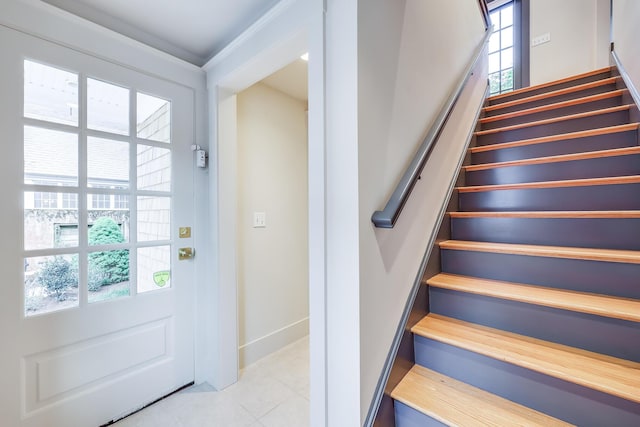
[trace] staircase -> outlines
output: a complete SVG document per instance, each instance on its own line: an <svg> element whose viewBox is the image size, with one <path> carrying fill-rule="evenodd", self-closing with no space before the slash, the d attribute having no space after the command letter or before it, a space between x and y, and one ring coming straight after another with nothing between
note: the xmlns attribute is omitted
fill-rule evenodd
<svg viewBox="0 0 640 427"><path fill-rule="evenodd" d="M638 111L614 68L608 68L489 98L478 125L475 146L470 149L470 164L463 169L464 185L457 188L458 212L450 212L450 240L440 241L441 273L425 280L429 289L429 313L413 326L415 364L393 391L396 427L441 425L470 426L640 426L640 157Z"/></svg>

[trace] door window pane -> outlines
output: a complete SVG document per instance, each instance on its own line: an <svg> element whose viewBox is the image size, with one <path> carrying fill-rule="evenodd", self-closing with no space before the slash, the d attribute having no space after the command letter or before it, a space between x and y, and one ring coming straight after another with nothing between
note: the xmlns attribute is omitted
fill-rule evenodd
<svg viewBox="0 0 640 427"><path fill-rule="evenodd" d="M171 287L170 278L170 245L153 247L139 248L137 252L137 289L138 293L142 293L160 289L166 289Z"/></svg>
<svg viewBox="0 0 640 427"><path fill-rule="evenodd" d="M77 255L62 255L57 256L35 257L24 258L24 292L25 314L27 316L45 313L78 306L78 268Z"/></svg>
<svg viewBox="0 0 640 427"><path fill-rule="evenodd" d="M171 151L168 149L139 144L137 148L137 186L139 190L160 191L171 191Z"/></svg>
<svg viewBox="0 0 640 427"><path fill-rule="evenodd" d="M70 208L64 207L64 200L77 200L77 194L73 193L33 192L25 191L24 196L24 245L26 250L43 249L49 249L59 247L78 246L77 228L78 218L77 201L75 207ZM70 235L68 227L76 227Z"/></svg>
<svg viewBox="0 0 640 427"><path fill-rule="evenodd" d="M172 102L157 96L136 92L125 87L26 60L24 66L24 218L24 301L26 316L132 296L132 285L140 293L171 288L171 205L172 153L170 148L172 128ZM135 285L130 276L130 259L135 260ZM135 235L131 238L130 217L136 217ZM87 286L81 294L88 298L79 303L78 286ZM73 253L59 255L60 248L72 248ZM59 123L54 127L43 121Z"/></svg>
<svg viewBox="0 0 640 427"><path fill-rule="evenodd" d="M87 165L88 183L90 187L99 188L114 188L125 189L129 187L129 143L125 142L93 137L89 137L87 141Z"/></svg>
<svg viewBox="0 0 640 427"><path fill-rule="evenodd" d="M87 127L90 129L119 134L125 135L129 135L129 90L125 88L98 80L87 78Z"/></svg>
<svg viewBox="0 0 640 427"><path fill-rule="evenodd" d="M90 246L99 245L105 245L125 243L129 241L129 210L113 211L98 211L88 210L89 220L88 242Z"/></svg>
<svg viewBox="0 0 640 427"><path fill-rule="evenodd" d="M171 199L168 197L150 197L142 196L137 198L137 236L139 241L170 240L170 217Z"/></svg>
<svg viewBox="0 0 640 427"><path fill-rule="evenodd" d="M78 186L78 139L77 134L51 130L29 126L24 126L24 175L25 183L62 186Z"/></svg>
<svg viewBox="0 0 640 427"><path fill-rule="evenodd" d="M24 64L24 117L59 123L76 126L78 125L78 75L70 72L31 61L25 59Z"/></svg>
<svg viewBox="0 0 640 427"><path fill-rule="evenodd" d="M88 276L87 281L88 291L88 299L89 303L114 299L129 295L129 276L130 262L128 249L116 250L93 252L88 255Z"/></svg>
<svg viewBox="0 0 640 427"><path fill-rule="evenodd" d="M156 141L169 143L171 139L171 103L163 99L141 93L137 93L137 136L141 138Z"/></svg>

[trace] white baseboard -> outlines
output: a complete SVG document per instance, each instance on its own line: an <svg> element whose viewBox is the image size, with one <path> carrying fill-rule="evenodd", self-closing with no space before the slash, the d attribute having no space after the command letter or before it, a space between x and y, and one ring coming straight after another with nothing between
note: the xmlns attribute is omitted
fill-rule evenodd
<svg viewBox="0 0 640 427"><path fill-rule="evenodd" d="M241 369L282 348L308 335L309 333L309 318L307 317L268 334L243 345L239 346L239 366Z"/></svg>

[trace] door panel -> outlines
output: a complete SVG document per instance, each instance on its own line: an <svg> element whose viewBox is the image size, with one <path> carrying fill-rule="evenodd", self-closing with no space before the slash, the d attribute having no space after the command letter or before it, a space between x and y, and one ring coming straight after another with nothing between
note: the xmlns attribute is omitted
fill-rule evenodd
<svg viewBox="0 0 640 427"><path fill-rule="evenodd" d="M0 421L6 426L98 426L127 414L194 380L193 328L193 260L178 261L178 247L191 247L193 238L178 238L178 227L193 225L193 165L190 147L194 140L192 90L0 26L0 53L4 59L0 72L0 123L2 150L0 161L3 237L0 241L2 280L0 284L0 331L4 340L0 357Z"/></svg>

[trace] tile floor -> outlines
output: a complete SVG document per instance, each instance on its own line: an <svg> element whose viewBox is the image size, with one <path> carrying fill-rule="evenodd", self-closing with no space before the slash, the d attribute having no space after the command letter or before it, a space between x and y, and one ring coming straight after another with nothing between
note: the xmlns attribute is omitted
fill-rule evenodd
<svg viewBox="0 0 640 427"><path fill-rule="evenodd" d="M247 367L241 371L239 382L219 392L206 383L188 388L114 424L115 427L238 427L242 426L257 427L304 427L309 425L309 347L308 338L303 338Z"/></svg>

